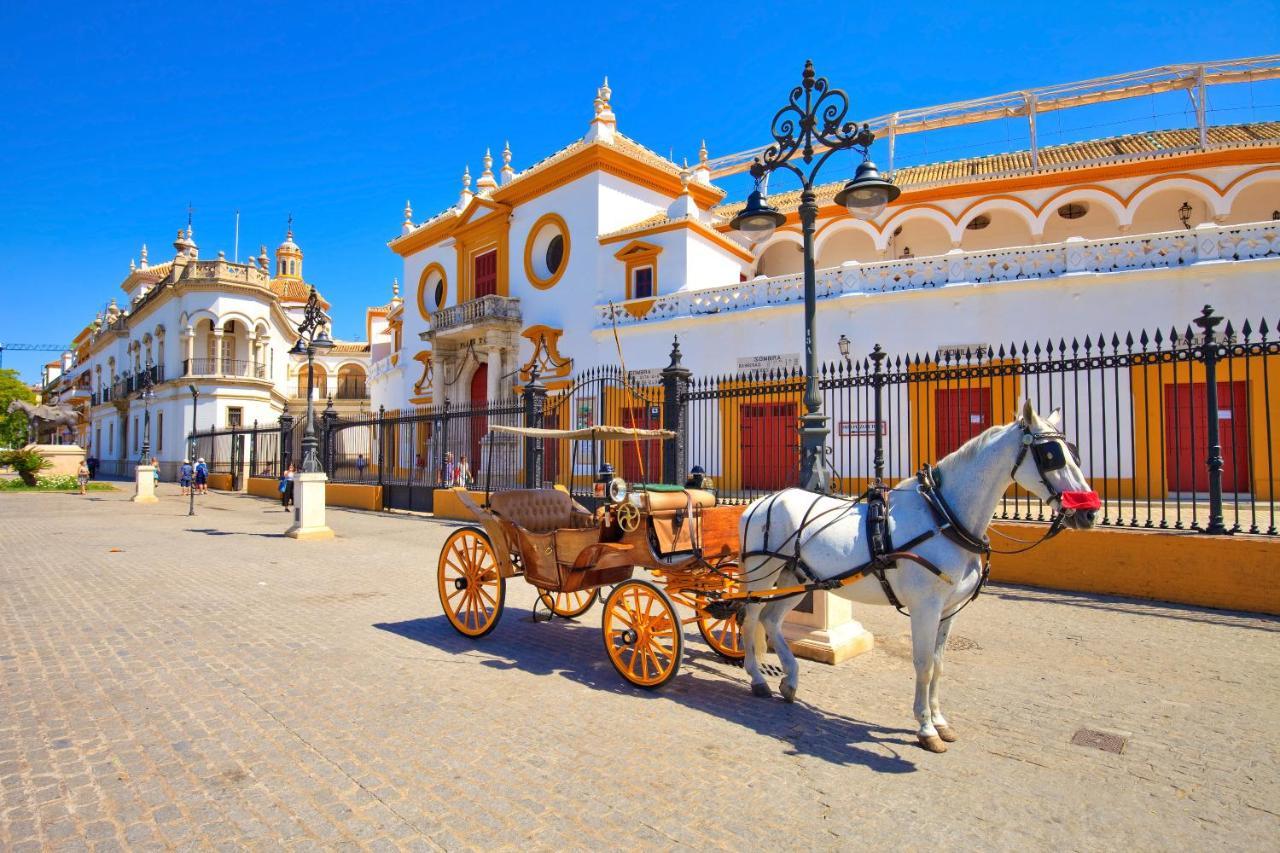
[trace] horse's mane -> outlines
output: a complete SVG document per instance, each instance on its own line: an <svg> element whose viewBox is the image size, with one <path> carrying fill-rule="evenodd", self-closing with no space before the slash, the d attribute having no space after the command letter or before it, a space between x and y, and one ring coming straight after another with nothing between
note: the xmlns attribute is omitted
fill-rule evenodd
<svg viewBox="0 0 1280 853"><path fill-rule="evenodd" d="M990 427L967 441L954 451L940 459L936 466L940 471L945 471L954 465L968 460L985 449L1007 428L1008 424L999 424Z"/></svg>

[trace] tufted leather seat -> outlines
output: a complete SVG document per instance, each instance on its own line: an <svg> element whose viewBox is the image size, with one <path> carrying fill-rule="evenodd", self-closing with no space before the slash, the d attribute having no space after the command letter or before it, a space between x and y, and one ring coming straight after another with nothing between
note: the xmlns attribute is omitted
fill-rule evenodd
<svg viewBox="0 0 1280 853"><path fill-rule="evenodd" d="M558 529L581 528L590 526L590 515L578 509L570 495L558 489L507 490L490 495L490 505L502 517L531 532L538 533L549 533Z"/></svg>

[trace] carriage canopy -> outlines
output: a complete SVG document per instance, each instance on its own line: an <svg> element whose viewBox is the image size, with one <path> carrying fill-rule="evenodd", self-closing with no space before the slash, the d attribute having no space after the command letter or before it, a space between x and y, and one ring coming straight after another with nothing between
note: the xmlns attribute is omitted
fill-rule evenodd
<svg viewBox="0 0 1280 853"><path fill-rule="evenodd" d="M490 431L517 435L528 438L614 441L637 440L663 440L676 438L676 433L670 430L654 429L644 429L616 426L601 425L569 430L495 425L490 426Z"/></svg>

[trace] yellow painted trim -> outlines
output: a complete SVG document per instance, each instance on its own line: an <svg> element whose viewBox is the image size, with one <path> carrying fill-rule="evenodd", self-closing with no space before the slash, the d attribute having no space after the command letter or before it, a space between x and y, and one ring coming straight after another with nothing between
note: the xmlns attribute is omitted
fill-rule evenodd
<svg viewBox="0 0 1280 853"><path fill-rule="evenodd" d="M419 362L422 365L423 371L421 376L413 387L414 392L422 395L424 386L428 385L432 381L433 367L433 351L429 349L421 351L414 355L414 360ZM427 394L428 400L431 395Z"/></svg>
<svg viewBox="0 0 1280 853"><path fill-rule="evenodd" d="M429 323L434 312L445 305L448 299L448 279L443 265L434 261L426 266L419 278L417 293L417 303L420 316ZM430 277L432 273L438 273L444 286L444 292L442 300L432 308L428 308L426 288ZM431 296L434 302L434 292Z"/></svg>
<svg viewBox="0 0 1280 853"><path fill-rule="evenodd" d="M632 240L613 256L625 265L625 297L627 304L623 307L635 317L645 316L652 305L652 301L630 302L634 299L632 277L634 270L647 266L653 269L652 283L653 287L652 297L657 297L659 293L658 282L658 258L662 251L662 247L639 240Z"/></svg>
<svg viewBox="0 0 1280 853"><path fill-rule="evenodd" d="M735 242L714 229L694 220L682 219L662 223L646 228L615 235L599 238L599 244L605 245L678 230L689 230L701 236L745 262L755 261L755 256Z"/></svg>
<svg viewBox="0 0 1280 853"><path fill-rule="evenodd" d="M531 285L540 290L551 289L564 275L571 257L571 240L567 222L557 213L546 213L536 221L529 231L525 242L524 255L524 267L527 279ZM564 255L559 269L546 279L539 278L534 271L532 255L534 241L540 231L548 224L556 226L564 240Z"/></svg>
<svg viewBox="0 0 1280 853"><path fill-rule="evenodd" d="M564 329L554 328L540 324L527 327L520 335L532 343L533 351L528 361L521 367L517 378L519 382L528 382L531 368L536 364L540 367L540 379L556 379L569 376L572 371L573 359L563 357L559 352L558 343Z"/></svg>

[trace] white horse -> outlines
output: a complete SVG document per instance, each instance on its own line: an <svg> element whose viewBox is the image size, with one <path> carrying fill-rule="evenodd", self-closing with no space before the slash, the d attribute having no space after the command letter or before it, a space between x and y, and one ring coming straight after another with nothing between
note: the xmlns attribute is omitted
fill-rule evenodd
<svg viewBox="0 0 1280 853"><path fill-rule="evenodd" d="M1065 524L1082 530L1093 526L1098 503L1060 429L1062 415L1058 410L1042 420L1027 400L1014 423L990 428L941 460L936 469L939 492L954 513L956 523L981 542L999 502L1012 482L1035 495L1064 517ZM868 562L871 556L863 519L867 506L794 488L757 500L743 513L740 530L743 553L742 567L751 592L810 582L792 560L750 553L766 549L793 555L799 542L801 559L817 580L832 578ZM939 686L951 615L973 597L982 579L983 554L939 533L908 549L945 573L950 583L914 561L900 559L885 575L897 599L909 611L916 682L914 709L921 746L942 753L957 737L941 711ZM795 700L799 667L782 634L782 621L800 600L797 596L747 605L743 625L746 650L745 666L756 696L772 695L759 666L767 635L785 670L779 689L786 702ZM919 535L939 527L936 516L919 489L916 478L900 482L891 491L888 518L894 544L900 547ZM882 605L890 603L877 578L868 575L834 592L855 602Z"/></svg>

